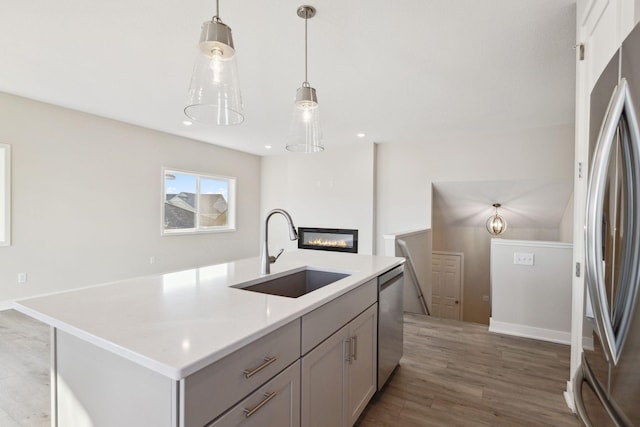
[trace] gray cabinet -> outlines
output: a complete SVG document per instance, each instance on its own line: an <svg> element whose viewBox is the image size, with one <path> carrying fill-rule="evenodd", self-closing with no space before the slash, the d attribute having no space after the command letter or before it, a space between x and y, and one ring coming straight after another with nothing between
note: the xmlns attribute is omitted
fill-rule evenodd
<svg viewBox="0 0 640 427"><path fill-rule="evenodd" d="M376 390L377 358L377 304L375 303L324 341L302 358L302 417L301 426L306 427L323 427L352 426L364 409Z"/></svg>
<svg viewBox="0 0 640 427"><path fill-rule="evenodd" d="M345 426L352 426L365 408L377 389L377 328L378 322L377 318L378 310L376 303L350 323L350 332L351 360L347 360L345 388Z"/></svg>
<svg viewBox="0 0 640 427"><path fill-rule="evenodd" d="M177 419L177 383L171 379L77 337L56 329L52 334L52 349L54 356L52 363L52 397L54 404L52 414L52 426L67 427L119 426L124 427L152 426L157 427L176 427Z"/></svg>
<svg viewBox="0 0 640 427"><path fill-rule="evenodd" d="M302 403L302 415L301 426L306 427L313 427L328 426L337 427L343 425L343 403L344 399L343 392L346 366L345 361L347 354L347 343L349 327L345 326L302 358L302 393L301 397Z"/></svg>
<svg viewBox="0 0 640 427"><path fill-rule="evenodd" d="M353 319L373 303L377 302L378 296L377 279L373 279L337 298L302 316L302 355L306 354L317 345Z"/></svg>
<svg viewBox="0 0 640 427"><path fill-rule="evenodd" d="M216 421L208 425L209 427L298 427L300 423L300 362L297 361L235 406Z"/></svg>
<svg viewBox="0 0 640 427"><path fill-rule="evenodd" d="M226 357L202 369L180 381L181 419L180 426L189 427L200 427L219 416L237 402L269 380L300 357L300 322L298 319L249 344Z"/></svg>
<svg viewBox="0 0 640 427"><path fill-rule="evenodd" d="M352 427L377 389L377 280L373 279L315 309L188 376L177 381L64 332L54 330L52 343L55 355L52 388L56 404L53 418L59 426L110 425L129 426L148 425L172 427L294 427L303 426Z"/></svg>

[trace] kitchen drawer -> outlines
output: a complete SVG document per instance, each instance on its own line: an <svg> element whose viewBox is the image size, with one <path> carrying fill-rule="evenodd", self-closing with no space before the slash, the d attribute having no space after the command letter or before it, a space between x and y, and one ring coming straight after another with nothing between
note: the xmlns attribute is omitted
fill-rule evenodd
<svg viewBox="0 0 640 427"><path fill-rule="evenodd" d="M295 361L300 358L300 322L298 319L290 323L200 370L180 381L180 408L181 426L188 427L196 426L201 427L212 420Z"/></svg>
<svg viewBox="0 0 640 427"><path fill-rule="evenodd" d="M217 420L206 427L298 427L300 423L300 362L298 361L284 371L230 410Z"/></svg>
<svg viewBox="0 0 640 427"><path fill-rule="evenodd" d="M362 312L372 304L376 302L378 297L377 282L377 278L374 278L355 289L331 301L307 314L302 317L302 355L304 355Z"/></svg>

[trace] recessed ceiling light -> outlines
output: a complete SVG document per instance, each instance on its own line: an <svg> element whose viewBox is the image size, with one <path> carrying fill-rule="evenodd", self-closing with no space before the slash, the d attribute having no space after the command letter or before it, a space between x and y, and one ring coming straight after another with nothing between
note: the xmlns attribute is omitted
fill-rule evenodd
<svg viewBox="0 0 640 427"><path fill-rule="evenodd" d="M363 138L367 135L364 133L358 133L356 136L359 138Z"/></svg>
<svg viewBox="0 0 640 427"><path fill-rule="evenodd" d="M185 119L182 123L184 124L182 125L188 126L192 125L192 121L186 120Z"/></svg>
<svg viewBox="0 0 640 427"><path fill-rule="evenodd" d="M273 147L270 145L265 145L266 150L267 149L271 149Z"/></svg>

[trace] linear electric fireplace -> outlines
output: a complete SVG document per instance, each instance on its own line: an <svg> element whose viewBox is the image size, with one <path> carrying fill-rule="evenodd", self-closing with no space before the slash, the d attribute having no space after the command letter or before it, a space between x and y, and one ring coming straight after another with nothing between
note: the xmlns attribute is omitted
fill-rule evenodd
<svg viewBox="0 0 640 427"><path fill-rule="evenodd" d="M299 227L298 230L299 237L298 242L298 248L355 253L358 253L358 230L352 229L336 229Z"/></svg>

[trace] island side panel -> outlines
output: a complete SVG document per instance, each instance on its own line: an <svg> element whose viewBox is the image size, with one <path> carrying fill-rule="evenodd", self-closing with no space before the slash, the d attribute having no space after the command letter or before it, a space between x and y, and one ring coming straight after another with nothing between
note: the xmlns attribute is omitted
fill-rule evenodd
<svg viewBox="0 0 640 427"><path fill-rule="evenodd" d="M51 427L57 427L57 391L56 393L57 385L57 376L56 347L57 339L56 341L57 329L54 327L50 327L50 338L51 342L50 351L50 383L51 397L50 401L51 409Z"/></svg>
<svg viewBox="0 0 640 427"><path fill-rule="evenodd" d="M177 403L178 399L178 382L57 329L52 333L52 342L54 378L52 398L56 406L51 426L66 427L135 426L178 427Z"/></svg>

